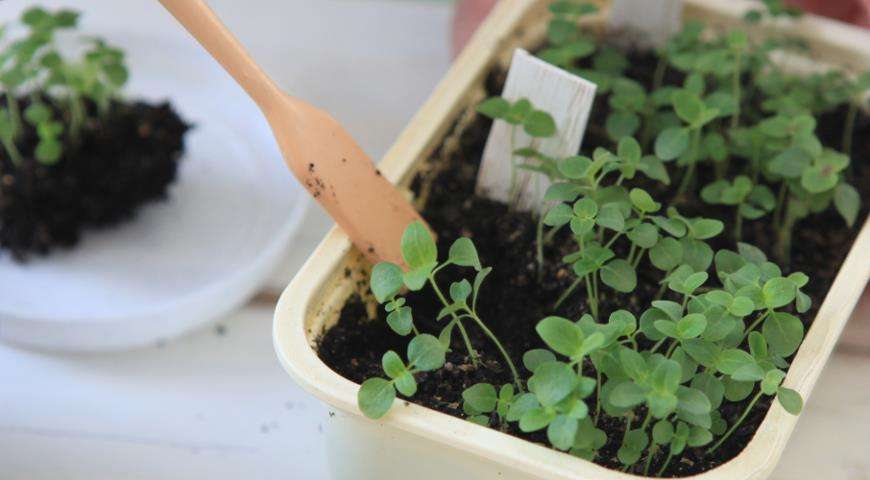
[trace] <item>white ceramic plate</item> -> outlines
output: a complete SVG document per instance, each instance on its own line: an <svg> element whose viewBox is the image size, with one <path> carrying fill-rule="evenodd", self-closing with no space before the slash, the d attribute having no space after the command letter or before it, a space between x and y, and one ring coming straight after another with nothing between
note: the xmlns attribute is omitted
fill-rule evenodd
<svg viewBox="0 0 870 480"><path fill-rule="evenodd" d="M168 98L185 120L195 125L186 137L186 152L167 201L145 204L133 221L109 229L86 232L78 246L21 264L14 263L7 254L0 255L0 339L22 345L51 350L115 350L151 344L176 336L216 318L241 305L262 285L286 251L302 217L309 198L285 166L270 130L258 109L204 51L194 44L173 44L171 40L130 36L112 40L128 51L131 74L128 97L156 101Z"/></svg>

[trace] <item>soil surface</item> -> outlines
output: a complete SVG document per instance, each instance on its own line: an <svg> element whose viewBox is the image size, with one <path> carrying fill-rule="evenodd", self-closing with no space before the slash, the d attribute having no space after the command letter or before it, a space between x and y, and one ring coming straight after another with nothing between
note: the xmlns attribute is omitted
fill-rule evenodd
<svg viewBox="0 0 870 480"><path fill-rule="evenodd" d="M540 278L535 257L535 220L531 215L508 210L507 205L474 195L476 175L490 123L480 117L461 135L461 148L434 171L433 178L417 178L416 186L432 180L432 189L423 215L438 234L440 255L445 255L451 243L460 236L471 237L479 250L483 265L494 267L482 289L478 305L480 315L506 347L526 378L532 374L521 367L521 355L529 349L545 347L533 328L544 316L556 314L575 319L586 312L585 294L578 291L556 311L552 310L553 301L574 281L574 274L560 262L562 255L577 248L568 234L557 236L545 252L546 264ZM359 383L368 378L383 375L380 360L389 348L405 354L408 338L398 336L386 326L384 309L377 309L377 319L371 319L364 299L353 295L344 307L338 323L319 340L319 355L323 361L340 375ZM813 298L813 309L801 316L809 326L867 214L867 200L855 228L848 229L834 209L807 218L796 227L791 266L783 270L808 272L812 282L802 290ZM419 390L411 401L462 418L461 392L478 381L499 385L510 382L510 373L500 366L498 352L479 330L471 327L469 333L484 362L481 368L472 367L457 334L445 368L417 376ZM687 448L679 462L672 462L664 476L679 477L703 472L730 460L746 446L767 412L772 397L764 397L743 424L710 459L704 455L704 448ZM630 295L616 294L604 287L601 291L603 313L623 308L639 314L655 296L660 275L645 259L638 269L638 289ZM860 117L855 135L854 170L849 179L865 199L870 197L870 117ZM407 295L408 304L413 308L415 322L421 332L439 332L443 326L435 320L441 307L436 297L427 290ZM726 232L710 242L713 249L735 248L735 241L728 235L732 210L704 205L700 200L690 199L679 206L682 213L717 218L726 222ZM604 416L598 427L606 429L610 443L600 450L596 463L620 469L616 456L625 420ZM596 146L614 147L603 131L607 99L597 98L582 151L588 156ZM743 240L771 253L774 236L768 221L745 221ZM818 133L822 141L837 148L846 111L836 111L820 117ZM649 55L635 54L629 76L639 79L650 79L655 60ZM448 268L439 275L439 283L445 287L455 280L474 277L466 269ZM726 402L720 411L730 426L749 402ZM545 433L523 434L511 426L507 433L546 445ZM491 95L500 93L504 72L493 73L487 83ZM667 190L645 183L659 200L672 198L674 188ZM664 462L664 454L652 458L653 472ZM703 185L711 175L708 168L701 168ZM680 80L671 72L669 84ZM628 247L616 243L617 252ZM593 409L594 396L587 399ZM678 174L671 169L672 180Z"/></svg>
<svg viewBox="0 0 870 480"><path fill-rule="evenodd" d="M124 103L114 102L103 119L91 114L77 142L67 142L62 156L55 165L43 165L32 156L38 139L33 126L24 121L25 130L17 143L25 161L19 166L13 165L0 148L0 254L7 250L16 260L23 261L35 254L43 255L58 247L71 247L77 244L84 228L111 226L132 218L142 203L166 198L168 187L176 177L180 157L184 149L184 134L190 128L168 104ZM22 112L29 101L22 100ZM93 112L94 104L87 107Z"/></svg>

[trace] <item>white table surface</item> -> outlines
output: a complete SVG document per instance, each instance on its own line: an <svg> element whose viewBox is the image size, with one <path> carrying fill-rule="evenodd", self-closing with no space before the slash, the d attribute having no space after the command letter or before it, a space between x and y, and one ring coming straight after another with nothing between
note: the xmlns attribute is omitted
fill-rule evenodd
<svg viewBox="0 0 870 480"><path fill-rule="evenodd" d="M271 342L271 305L259 304L233 314L218 323L170 343L137 351L107 355L60 355L31 352L0 344L0 479L236 479L325 479L325 460L318 427L325 408L297 388L278 364ZM444 2L378 0L209 0L210 4L246 46L251 54L287 91L328 110L345 125L368 153L379 159L440 78L449 65L447 34L451 7ZM49 8L73 5L85 13L81 20L85 30L106 35L152 35L184 42L193 41L154 0L46 0L39 3ZM283 288L332 223L318 208L311 207L297 239L269 286L273 293ZM0 0L0 24L17 17L30 0ZM225 92L228 97L244 95L240 89Z"/></svg>
<svg viewBox="0 0 870 480"><path fill-rule="evenodd" d="M239 478L320 480L327 478L319 425L327 409L295 386L276 361L271 342L271 304L257 302L209 327L167 344L131 352L102 355L58 355L32 352L0 345L0 479L235 479ZM284 88L333 112L375 157L382 154L446 69L449 8L446 4L385 0L211 0L212 5L270 73ZM851 349L834 357L821 379L774 478L780 480L813 478L870 479L870 460L865 456L870 439L870 384L868 352ZM77 0L77 7L87 12L84 24L96 32L131 30L188 40L154 1ZM283 287L331 224L318 209L311 209L299 238L272 282L273 289ZM25 1L0 1L0 22L16 15ZM64 4L54 0L41 2L49 7Z"/></svg>

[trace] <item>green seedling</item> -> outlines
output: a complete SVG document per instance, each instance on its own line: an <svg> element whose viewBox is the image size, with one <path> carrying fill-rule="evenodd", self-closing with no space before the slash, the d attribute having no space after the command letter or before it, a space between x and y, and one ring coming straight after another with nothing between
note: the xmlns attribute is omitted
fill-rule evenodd
<svg viewBox="0 0 870 480"><path fill-rule="evenodd" d="M363 414L372 419L380 418L388 412L396 396L396 392L409 397L414 395L418 389L414 374L421 372L431 371L442 367L445 362L445 347L436 337L426 334L415 336L408 344L407 353L407 365L397 353L391 350L384 354L382 360L382 368L388 379L377 377L367 379L361 386L358 393L358 405Z"/></svg>
<svg viewBox="0 0 870 480"><path fill-rule="evenodd" d="M510 150L515 153L510 160L511 165L510 190L508 196L509 202L512 206L516 204L522 191L518 178L518 169L522 168L535 171L548 172L548 158L537 152L536 148L538 140L554 136L557 132L555 121L549 113L536 109L528 99L523 98L512 103L502 97L493 97L484 101L477 106L477 112L491 119L503 121L510 125ZM523 148L518 148L517 141L517 136L521 130L531 138L531 143ZM536 163L521 164L521 158L537 160Z"/></svg>
<svg viewBox="0 0 870 480"><path fill-rule="evenodd" d="M458 239L445 262L438 262L436 246L422 225L408 227L406 272L396 265L378 264L372 272L372 291L388 312L387 323L399 334L427 344L442 355L421 366L409 349L407 362L391 351L384 359L385 378L367 379L359 401L371 417L385 414L397 393L410 397L416 391L415 374L443 362L453 329L462 331L469 357L477 358L465 332L465 324L479 326L498 349L515 382L504 385L481 383L469 386L458 400L469 421L505 431L544 432L551 447L593 461L607 445L616 445L616 458L627 472L664 475L691 448L712 455L739 432L764 397L774 399L788 414L799 415L804 402L800 394L786 385L789 363L804 339L805 323L799 316L811 310L807 274L784 271L760 249L744 242L743 222L769 216L779 242L774 259L787 260L791 231L799 220L834 206L850 227L859 220L859 192L847 182L849 156L824 145L816 135L815 115L855 104L866 88L838 71L798 77L785 73L769 59L773 49L794 47L786 38L751 42L742 28L720 37L705 35L705 25L691 21L657 53L659 60L653 79L630 79L626 57L581 28L583 18L597 10L583 3L565 0L552 3L548 46L540 56L599 83L598 91L609 95L605 133L617 146L563 158L542 156L534 142L556 129L529 102L489 99L478 107L482 114L508 123L532 136L532 144L515 148L516 166L546 176L551 182L539 222L537 263L544 265L544 245L560 232L571 236L571 249L561 259L576 276L534 328L543 346L523 354L523 376L512 366L511 357L477 314L477 298L486 273L470 240ZM726 226L722 219L686 216L671 203L655 198L675 173L682 176L677 197L733 207L735 248L713 250ZM429 285L443 306L438 318L449 323L436 337L418 331L402 289L419 290ZM451 285L448 298L440 289L434 276L448 264L475 268L475 281L462 280ZM634 305L629 296L645 282L657 282L659 293L644 307L608 311L607 305ZM778 0L765 1L770 16L794 15ZM563 306L573 294L585 300L585 314ZM685 78L681 85L667 84L667 69L677 69ZM618 438L609 438L602 425L624 424ZM696 189L697 178L711 179Z"/></svg>
<svg viewBox="0 0 870 480"><path fill-rule="evenodd" d="M660 133L655 142L655 150L656 156L665 161L677 159L678 165L686 167L677 194L678 198L687 191L693 180L697 164L700 159L704 127L721 115L722 109L709 106L702 98L696 88L691 87L674 91L671 97L672 107L684 125L667 128Z"/></svg>
<svg viewBox="0 0 870 480"><path fill-rule="evenodd" d="M450 247L446 261L439 262L437 246L425 225L415 221L407 227L401 240L401 253L408 270L404 271L400 266L387 262L378 263L373 269L370 284L377 301L385 304L385 309L388 313L387 321L391 329L403 337L414 331L415 339L422 337L413 322L413 312L400 293L404 288L414 291L421 290L428 284L444 306L436 319L441 320L450 317L449 321L436 337L444 352L451 347L453 330L459 330L466 349L474 365L478 364L477 356L466 330L465 321L470 321L477 325L496 346L502 354L513 375L516 387L522 391L522 384L511 358L501 343L480 317L477 311L477 299L484 281L491 269L482 267L477 251L472 241L465 237L457 239ZM472 283L466 280L451 283L447 297L437 282L437 273L449 266L469 267L474 269L476 274ZM386 380L380 379L376 383L381 388L369 387L380 394L378 406L383 407L389 396ZM368 411L383 414L387 412L375 408ZM369 415L363 407L362 395L360 401L361 411ZM421 335L426 338L436 338L426 334ZM398 392L411 396L402 390Z"/></svg>
<svg viewBox="0 0 870 480"><path fill-rule="evenodd" d="M743 219L756 220L773 211L776 204L776 198L770 188L762 184L753 185L749 177L742 175L736 177L730 182L724 179L716 181L704 187L701 191L701 197L706 203L736 206L733 235L738 242L742 236L742 225Z"/></svg>
<svg viewBox="0 0 870 480"><path fill-rule="evenodd" d="M0 108L0 136L5 151L15 165L20 165L22 156L17 145L25 121L35 127L38 139L33 155L41 164L50 165L59 162L66 144L76 144L90 116L85 100L92 100L97 107L97 116L104 119L108 113L111 100L116 97L128 78L123 52L98 38L90 38L81 58L75 60L64 57L54 40L58 32L77 28L79 14L71 10L48 11L40 7L33 7L22 13L21 22L28 31L22 38L11 41L0 54L0 83L5 93L5 106ZM20 102L23 95L29 96L30 104L22 113Z"/></svg>
<svg viewBox="0 0 870 480"><path fill-rule="evenodd" d="M508 411L517 395L513 384L502 385L497 391L493 385L485 383L480 383L467 388L463 393L463 410L471 422L490 427L493 413L497 417L497 426L505 427Z"/></svg>

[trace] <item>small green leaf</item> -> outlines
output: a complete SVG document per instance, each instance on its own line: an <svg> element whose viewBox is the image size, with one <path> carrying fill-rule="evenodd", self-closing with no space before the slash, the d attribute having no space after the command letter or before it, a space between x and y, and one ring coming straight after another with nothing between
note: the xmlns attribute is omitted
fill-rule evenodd
<svg viewBox="0 0 870 480"><path fill-rule="evenodd" d="M638 246L638 247L648 249L657 245L659 240L658 228L648 223L640 223L629 231L627 235L630 241Z"/></svg>
<svg viewBox="0 0 870 480"><path fill-rule="evenodd" d="M696 239L701 240L712 238L720 234L724 229L724 223L718 220L701 218L702 219L696 219L691 222L689 229L691 236Z"/></svg>
<svg viewBox="0 0 870 480"><path fill-rule="evenodd" d="M615 203L607 203L599 211L596 219L596 223L601 226L621 233L625 228L625 220L622 214L619 206Z"/></svg>
<svg viewBox="0 0 870 480"><path fill-rule="evenodd" d="M690 275L683 280L682 285L685 294L690 294L702 286L708 279L708 274L703 271L695 272Z"/></svg>
<svg viewBox="0 0 870 480"><path fill-rule="evenodd" d="M360 409L364 415L372 419L378 419L384 416L389 410L396 396L396 392L391 382L382 378L371 378L363 382L359 390L357 402Z"/></svg>
<svg viewBox="0 0 870 480"><path fill-rule="evenodd" d="M72 10L63 9L56 12L54 16L55 23L57 27L62 28L70 28L75 27L78 21L79 12Z"/></svg>
<svg viewBox="0 0 870 480"><path fill-rule="evenodd" d="M525 368L534 373L537 367L545 363L557 361L556 357L550 350L542 349L533 349L526 352L523 356L523 364Z"/></svg>
<svg viewBox="0 0 870 480"><path fill-rule="evenodd" d="M411 291L420 291L426 283L432 271L437 264L436 262L431 264L422 266L408 271L403 274L403 279L404 283Z"/></svg>
<svg viewBox="0 0 870 480"><path fill-rule="evenodd" d="M559 203L547 211L544 217L543 222L545 225L553 227L560 227L569 223L573 219L574 214L571 208L567 204Z"/></svg>
<svg viewBox="0 0 870 480"><path fill-rule="evenodd" d="M449 292L451 300L456 303L466 303L468 298L472 291L472 287L468 280L464 279L458 282L454 282L450 285Z"/></svg>
<svg viewBox="0 0 870 480"><path fill-rule="evenodd" d="M671 127L662 131L657 137L654 145L654 149L656 156L665 161L676 159L682 155L689 147L689 134L684 128L678 127Z"/></svg>
<svg viewBox="0 0 870 480"><path fill-rule="evenodd" d="M403 235L401 242L401 247L403 258L409 268L413 269L433 265L437 263L437 248L433 239L425 225L421 222L415 221L408 226Z"/></svg>
<svg viewBox="0 0 870 480"><path fill-rule="evenodd" d="M389 313L386 320L391 329L401 336L408 335L413 329L413 317L411 307L403 306Z"/></svg>
<svg viewBox="0 0 870 480"><path fill-rule="evenodd" d="M738 402L743 400L749 396L752 392L754 387L754 382L746 382L733 380L729 376L722 379L725 390L724 397L731 402Z"/></svg>
<svg viewBox="0 0 870 480"><path fill-rule="evenodd" d="M638 429L626 432L624 443L618 451L617 456L621 463L627 465L631 465L635 463L639 460L642 453L646 448L649 442L646 432Z"/></svg>
<svg viewBox="0 0 870 480"><path fill-rule="evenodd" d="M685 223L678 219L659 216L650 217L657 226L674 237L680 238L686 235L688 229Z"/></svg>
<svg viewBox="0 0 870 480"><path fill-rule="evenodd" d="M529 411L540 407L540 404L533 393L525 393L514 398L511 402L506 418L510 422L515 422L520 420L522 416L526 414Z"/></svg>
<svg viewBox="0 0 870 480"><path fill-rule="evenodd" d="M385 353L382 358L382 368L389 378L394 379L400 376L406 372L406 369L404 363L396 352L390 350Z"/></svg>
<svg viewBox="0 0 870 480"><path fill-rule="evenodd" d="M460 237L450 246L448 260L456 265L475 268L479 272L482 268L477 251L472 240L466 237Z"/></svg>
<svg viewBox="0 0 870 480"><path fill-rule="evenodd" d="M632 381L626 381L618 384L610 391L609 400L613 405L622 408L631 408L642 403L645 398L643 389Z"/></svg>
<svg viewBox="0 0 870 480"><path fill-rule="evenodd" d="M752 365L756 364L755 360L749 353L739 349L734 348L723 351L719 356L716 363L716 367L722 374L731 375L739 369L748 365Z"/></svg>
<svg viewBox="0 0 870 480"><path fill-rule="evenodd" d="M474 415L467 417L468 421L484 427L490 427L490 417L486 415Z"/></svg>
<svg viewBox="0 0 870 480"><path fill-rule="evenodd" d="M417 383L412 373L405 371L400 375L393 379L394 386L397 391L406 397L410 397L416 394L417 390Z"/></svg>
<svg viewBox="0 0 870 480"><path fill-rule="evenodd" d="M533 108L532 104L528 99L522 98L517 101L509 108L508 112L504 115L503 119L511 125L518 125L522 124L527 116L532 112Z"/></svg>
<svg viewBox="0 0 870 480"><path fill-rule="evenodd" d="M705 105L698 95L685 90L675 91L672 97L672 102L676 113L682 120L689 124L694 124L700 122L705 110Z"/></svg>
<svg viewBox="0 0 870 480"><path fill-rule="evenodd" d="M656 418L664 418L673 413L677 406L678 400L675 394L670 392L666 392L661 390L653 390L646 395L646 400L650 413Z"/></svg>
<svg viewBox="0 0 870 480"><path fill-rule="evenodd" d="M38 143L34 152L36 157L42 164L51 165L56 164L60 159L62 152L62 143L54 139L43 139Z"/></svg>
<svg viewBox="0 0 870 480"><path fill-rule="evenodd" d="M789 356L795 352L802 342L804 334L804 327L802 322L796 317L790 314L783 312L772 312L763 323L762 332L769 345L770 350L773 354L784 358Z"/></svg>
<svg viewBox="0 0 870 480"><path fill-rule="evenodd" d="M545 193L544 201L551 202L570 202L575 200L583 190L580 186L571 183L563 182L557 182L550 185Z"/></svg>
<svg viewBox="0 0 870 480"><path fill-rule="evenodd" d="M592 162L588 157L580 156L573 156L562 159L557 163L557 167L560 173L568 179L581 179L585 177Z"/></svg>
<svg viewBox="0 0 870 480"><path fill-rule="evenodd" d="M477 307L477 301L480 290L482 285L486 278L492 271L492 267L488 267L483 269L476 273L475 278L473 283L472 304L472 310L476 311Z"/></svg>
<svg viewBox="0 0 870 480"><path fill-rule="evenodd" d="M725 387L722 381L715 376L707 372L703 372L694 377L691 383L692 388L699 390L705 394L709 401L712 409L718 409L721 404L724 397Z"/></svg>
<svg viewBox="0 0 870 480"><path fill-rule="evenodd" d="M767 343L762 334L756 331L751 331L748 336L748 342L751 355L760 361L767 358L768 354L768 350Z"/></svg>
<svg viewBox="0 0 870 480"><path fill-rule="evenodd" d="M580 354L585 356L594 351L597 350L603 346L605 342L605 338L604 334L600 332L597 332L592 334L585 338L582 345L580 350Z"/></svg>
<svg viewBox="0 0 870 480"><path fill-rule="evenodd" d="M127 82L129 75L127 68L122 63L111 63L103 66L103 71L110 83L116 88L123 86Z"/></svg>
<svg viewBox="0 0 870 480"><path fill-rule="evenodd" d="M650 249L649 256L651 263L657 268L664 271L670 271L682 263L683 252L682 247L678 241L670 237L660 238L656 245Z"/></svg>
<svg viewBox="0 0 870 480"><path fill-rule="evenodd" d="M403 273L401 269L398 265L387 262L382 262L375 265L372 270L371 277L371 289L376 298L379 303L383 303L398 293L403 286Z"/></svg>
<svg viewBox="0 0 870 480"><path fill-rule="evenodd" d="M860 196L854 187L845 183L841 183L835 188L834 195L834 203L837 210L844 219L849 227L854 226L858 216L861 202Z"/></svg>
<svg viewBox="0 0 870 480"><path fill-rule="evenodd" d="M504 118L510 108L510 103L506 100L500 97L493 97L482 102L476 107L477 112L493 119L500 119Z"/></svg>
<svg viewBox="0 0 870 480"><path fill-rule="evenodd" d="M462 394L463 400L469 404L477 411L483 413L487 413L491 412L495 409L498 399L496 390L493 385L486 383L478 383L466 389Z"/></svg>
<svg viewBox="0 0 870 480"><path fill-rule="evenodd" d="M697 337L703 333L707 326L707 321L703 314L693 313L682 318L676 325L676 333L680 339L689 339Z"/></svg>
<svg viewBox="0 0 870 480"><path fill-rule="evenodd" d="M574 203L573 210L574 214L582 218L586 219L590 219L594 218L597 214L599 210L597 203L593 200L589 198L583 198Z"/></svg>
<svg viewBox="0 0 870 480"><path fill-rule="evenodd" d="M616 259L607 263L601 270L601 278L602 282L615 290L625 293L633 292L637 285L637 277L634 269L629 262L623 259Z"/></svg>
<svg viewBox="0 0 870 480"><path fill-rule="evenodd" d="M712 441L713 438L712 435L708 429L697 426L692 426L689 436L687 440L687 444L692 447L699 447L707 444Z"/></svg>
<svg viewBox="0 0 870 480"><path fill-rule="evenodd" d="M794 301L796 294L796 287L794 283L786 278L779 277L768 280L764 285L762 289L762 293L765 304L768 308L773 309L782 307Z"/></svg>
<svg viewBox="0 0 870 480"><path fill-rule="evenodd" d="M565 415L559 415L549 423L547 431L548 440L555 448L563 451L570 449L573 445L578 429L579 424L578 419L572 418Z"/></svg>
<svg viewBox="0 0 870 480"><path fill-rule="evenodd" d="M654 201L652 197L644 190L637 188L633 188L629 194L632 204L639 210L644 213L653 213L657 211L661 208L661 204Z"/></svg>
<svg viewBox="0 0 870 480"><path fill-rule="evenodd" d="M656 329L667 336L673 338L679 338L679 334L677 330L676 323L672 321L668 320L657 320L653 322Z"/></svg>
<svg viewBox="0 0 870 480"><path fill-rule="evenodd" d="M646 155L642 157L638 168L643 172L651 179L659 181L666 185L670 185L670 178L666 168L660 159L654 155Z"/></svg>
<svg viewBox="0 0 870 480"><path fill-rule="evenodd" d="M682 347L690 357L702 365L709 368L715 367L721 351L720 347L711 341L697 339L690 339L682 343Z"/></svg>
<svg viewBox="0 0 870 480"><path fill-rule="evenodd" d="M639 380L647 375L647 365L642 355L633 349L625 348L621 348L618 354L618 358L621 365L626 374L629 377L635 380Z"/></svg>
<svg viewBox="0 0 870 480"><path fill-rule="evenodd" d="M532 432L540 430L548 426L556 417L556 413L552 411L541 408L534 408L525 412L519 420L519 426L521 431L526 432Z"/></svg>
<svg viewBox="0 0 870 480"><path fill-rule="evenodd" d="M740 317L743 317L750 314L755 308L754 302L749 297L739 296L734 298L730 305L727 307L729 312L733 315Z"/></svg>
<svg viewBox="0 0 870 480"><path fill-rule="evenodd" d="M407 355L409 363L414 369L421 371L428 371L435 370L443 366L445 362L445 348L437 338L428 334L422 334L415 337L409 342L408 347Z"/></svg>
<svg viewBox="0 0 870 480"><path fill-rule="evenodd" d="M814 165L802 171L801 180L801 186L811 193L820 193L828 191L832 189L837 185L839 178L837 172L826 166L820 165Z"/></svg>
<svg viewBox="0 0 870 480"><path fill-rule="evenodd" d="M800 177L803 171L811 164L812 158L804 149L796 147L791 147L783 151L770 160L766 166L772 172L786 178L796 178Z"/></svg>
<svg viewBox="0 0 870 480"><path fill-rule="evenodd" d="M786 375L783 371L776 369L767 371L761 383L761 390L767 395L775 395Z"/></svg>
<svg viewBox="0 0 870 480"><path fill-rule="evenodd" d="M711 402L702 391L694 388L681 387L677 390L678 404L678 410L685 411L695 415L699 415L708 414L712 408Z"/></svg>
<svg viewBox="0 0 870 480"><path fill-rule="evenodd" d="M656 365L650 376L650 382L654 389L663 392L676 392L682 376L680 364L674 360L666 359L661 359Z"/></svg>
<svg viewBox="0 0 870 480"><path fill-rule="evenodd" d="M777 398L785 410L793 415L797 415L801 413L803 406L803 400L799 393L794 390L788 388L780 387L777 392Z"/></svg>
<svg viewBox="0 0 870 480"><path fill-rule="evenodd" d="M764 370L756 363L748 363L737 368L731 375L732 379L738 381L742 381L757 382L762 380L764 376Z"/></svg>
<svg viewBox="0 0 870 480"><path fill-rule="evenodd" d="M535 330L545 343L554 351L568 357L572 357L576 355L581 351L584 339L584 335L580 327L573 322L561 317L551 316L542 320L536 325Z"/></svg>
<svg viewBox="0 0 870 480"><path fill-rule="evenodd" d="M674 433L674 429L673 424L666 420L660 420L654 424L652 431L653 442L658 445L664 445L669 443L673 437Z"/></svg>
<svg viewBox="0 0 870 480"><path fill-rule="evenodd" d="M641 119L636 113L628 111L614 111L607 116L605 123L605 128L611 139L616 140L623 138L629 138L637 132L641 124Z"/></svg>
<svg viewBox="0 0 870 480"><path fill-rule="evenodd" d="M698 272L707 270L713 261L713 252L711 247L703 241L685 237L679 240L683 251L683 256L682 261L689 266L694 271Z"/></svg>
<svg viewBox="0 0 870 480"><path fill-rule="evenodd" d="M528 385L529 390L534 393L538 401L545 407L550 407L555 405L567 397L575 388L577 378L572 369L569 365L561 362L549 362L539 366L529 380Z"/></svg>
<svg viewBox="0 0 870 480"><path fill-rule="evenodd" d="M40 7L31 7L23 12L21 19L21 22L29 26L36 26L43 25L51 20L52 16L44 9Z"/></svg>
<svg viewBox="0 0 870 480"><path fill-rule="evenodd" d="M33 125L48 121L52 118L52 111L44 103L33 103L25 109L24 114L25 118Z"/></svg>
<svg viewBox="0 0 870 480"><path fill-rule="evenodd" d="M543 111L535 110L527 115L523 122L524 130L529 136L543 138L550 137L556 134L557 128L555 123L551 115Z"/></svg>

